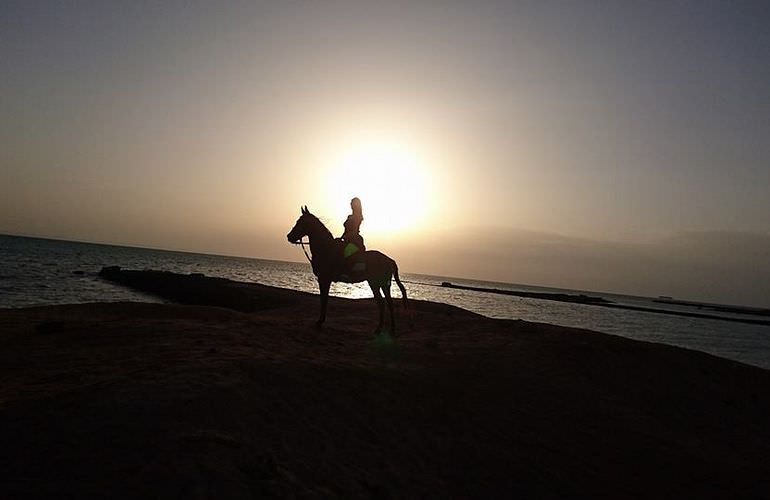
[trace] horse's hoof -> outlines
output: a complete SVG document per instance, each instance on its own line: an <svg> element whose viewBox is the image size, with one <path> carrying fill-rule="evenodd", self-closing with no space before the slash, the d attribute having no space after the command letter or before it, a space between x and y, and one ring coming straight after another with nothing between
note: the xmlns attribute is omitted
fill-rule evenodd
<svg viewBox="0 0 770 500"><path fill-rule="evenodd" d="M318 321L313 325L315 325L315 329L319 330L323 328L323 321Z"/></svg>

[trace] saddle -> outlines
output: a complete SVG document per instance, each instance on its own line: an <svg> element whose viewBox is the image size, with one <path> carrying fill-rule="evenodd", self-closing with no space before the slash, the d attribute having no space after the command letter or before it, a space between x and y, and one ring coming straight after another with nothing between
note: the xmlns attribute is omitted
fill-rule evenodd
<svg viewBox="0 0 770 500"><path fill-rule="evenodd" d="M345 241L341 239L337 239L337 244L339 249L338 256L339 254L337 269L337 273L338 281L352 282L361 281L366 270L366 264L364 258L364 252L359 249L357 245Z"/></svg>

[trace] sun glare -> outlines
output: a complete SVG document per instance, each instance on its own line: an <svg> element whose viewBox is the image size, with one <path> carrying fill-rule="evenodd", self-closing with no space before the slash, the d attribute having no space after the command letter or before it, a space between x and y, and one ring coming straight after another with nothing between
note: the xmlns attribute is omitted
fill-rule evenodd
<svg viewBox="0 0 770 500"><path fill-rule="evenodd" d="M371 234L390 234L408 231L417 227L425 218L432 201L432 195L426 170L417 153L395 142L380 142L371 141L358 143L342 151L331 165L331 173L328 177L328 192L335 201L335 206L340 202L340 210L349 210L347 205L353 196L358 196L362 201L365 221L363 230Z"/></svg>

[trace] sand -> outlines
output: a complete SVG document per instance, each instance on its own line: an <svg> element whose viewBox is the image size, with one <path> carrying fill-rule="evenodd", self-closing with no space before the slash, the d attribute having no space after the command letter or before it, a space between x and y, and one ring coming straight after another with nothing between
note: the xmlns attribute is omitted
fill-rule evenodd
<svg viewBox="0 0 770 500"><path fill-rule="evenodd" d="M304 293L202 278L169 278L192 281L215 298L225 286L256 298L240 310L200 305L107 303L0 310L0 498L32 497L83 498L421 497L580 496L629 497L766 497L770 491L770 372L702 353L586 331L521 321L493 320L447 305L413 301L413 325L399 307L400 336L372 335L377 310L372 300L331 299L326 328L314 329L318 298Z"/></svg>

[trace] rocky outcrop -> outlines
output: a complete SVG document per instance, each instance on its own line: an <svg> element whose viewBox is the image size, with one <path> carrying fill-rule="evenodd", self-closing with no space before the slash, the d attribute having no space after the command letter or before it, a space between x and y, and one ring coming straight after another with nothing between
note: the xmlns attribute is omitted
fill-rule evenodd
<svg viewBox="0 0 770 500"><path fill-rule="evenodd" d="M318 300L309 294L253 283L237 282L223 278L208 277L200 273L195 273L187 275L163 271L143 270L124 270L117 266L103 267L99 274L101 278L178 303L192 305L203 305L225 307L244 312L251 312L296 304L302 300Z"/></svg>

